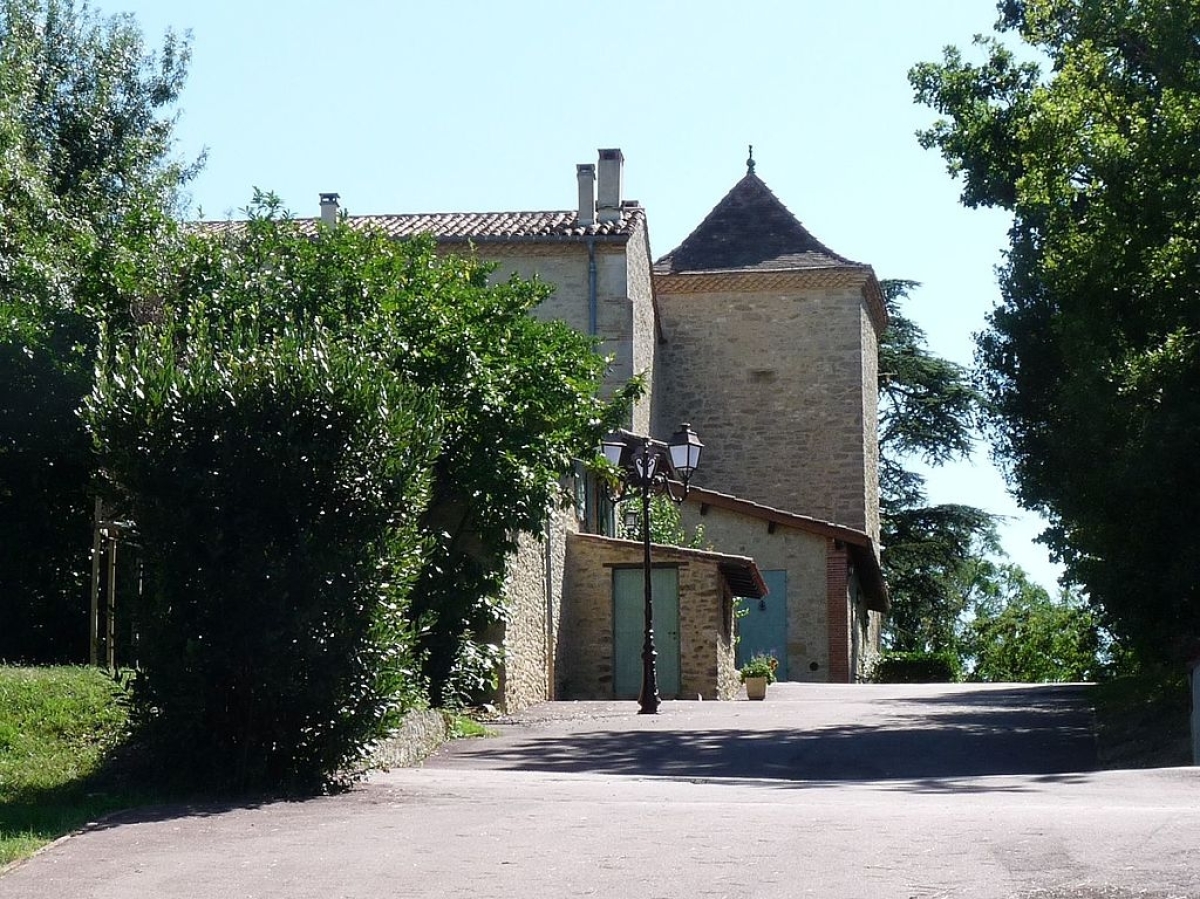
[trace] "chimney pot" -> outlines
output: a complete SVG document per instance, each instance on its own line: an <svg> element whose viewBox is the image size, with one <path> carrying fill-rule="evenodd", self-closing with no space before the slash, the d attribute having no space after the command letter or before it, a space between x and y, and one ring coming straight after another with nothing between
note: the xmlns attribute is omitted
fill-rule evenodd
<svg viewBox="0 0 1200 899"><path fill-rule="evenodd" d="M340 209L340 194L335 192L322 192L320 195L320 208L322 223L328 226L335 226Z"/></svg>
<svg viewBox="0 0 1200 899"><path fill-rule="evenodd" d="M621 214L623 169L624 157L619 148L599 150L597 202L596 207L598 222L619 222Z"/></svg>
<svg viewBox="0 0 1200 899"><path fill-rule="evenodd" d="M595 193L596 167L592 164L577 164L578 200L578 223L583 226L589 226L595 223Z"/></svg>

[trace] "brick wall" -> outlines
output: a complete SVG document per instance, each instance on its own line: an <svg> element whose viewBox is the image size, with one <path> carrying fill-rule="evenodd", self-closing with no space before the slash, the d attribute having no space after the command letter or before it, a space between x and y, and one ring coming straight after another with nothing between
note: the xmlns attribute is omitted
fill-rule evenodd
<svg viewBox="0 0 1200 899"><path fill-rule="evenodd" d="M851 644L853 624L848 589L848 553L842 544L829 540L826 561L826 580L829 654L829 681L837 683L851 682L852 648Z"/></svg>
<svg viewBox="0 0 1200 899"><path fill-rule="evenodd" d="M611 699L613 695L613 635L612 568L642 564L644 548L637 542L578 534L567 537L567 572L563 622L559 637L558 682L562 699ZM679 573L681 698L732 699L739 686L733 655L731 598L718 568L721 555L656 545L652 549L653 563L675 565Z"/></svg>

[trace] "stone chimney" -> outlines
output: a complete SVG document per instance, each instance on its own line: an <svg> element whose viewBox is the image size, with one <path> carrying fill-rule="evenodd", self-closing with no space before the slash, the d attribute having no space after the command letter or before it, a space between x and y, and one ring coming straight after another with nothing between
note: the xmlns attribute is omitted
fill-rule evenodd
<svg viewBox="0 0 1200 899"><path fill-rule="evenodd" d="M595 189L596 167L592 164L577 164L578 200L578 221L581 226L589 226L594 224L596 211Z"/></svg>
<svg viewBox="0 0 1200 899"><path fill-rule="evenodd" d="M338 216L340 209L340 194L333 192L320 193L320 208L322 223L328 226L332 226L336 225Z"/></svg>
<svg viewBox="0 0 1200 899"><path fill-rule="evenodd" d="M597 220L602 223L609 222L618 222L620 218L622 198L622 181L624 157L620 149L600 149L599 154L597 203Z"/></svg>

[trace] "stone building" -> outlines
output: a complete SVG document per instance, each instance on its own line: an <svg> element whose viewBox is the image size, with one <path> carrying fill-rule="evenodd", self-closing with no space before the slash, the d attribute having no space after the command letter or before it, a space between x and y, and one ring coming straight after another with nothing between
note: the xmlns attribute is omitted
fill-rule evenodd
<svg viewBox="0 0 1200 899"><path fill-rule="evenodd" d="M655 426L665 434L673 421L689 420L706 441L702 483L709 489L694 492L684 511L685 524L704 523L706 537L723 550L753 556L762 570L769 594L745 605L738 660L761 650L776 655L784 679L847 682L860 678L878 650L880 621L888 599L877 556L879 529L877 410L878 341L888 321L882 293L871 267L839 256L815 238L756 176L751 158L747 172L682 243L654 264L654 288L663 336L655 372Z"/></svg>
<svg viewBox="0 0 1200 899"><path fill-rule="evenodd" d="M559 319L599 339L615 360L606 384L609 390L642 373L649 387L628 424L634 433L668 435L683 421L691 422L707 446L694 491L682 509L686 525L703 524L710 551L656 547L654 578L660 685L664 697L729 698L736 688L736 662L756 650L774 652L786 679L849 682L859 679L878 647L880 619L888 604L878 558L877 344L887 319L879 284L870 266L848 260L821 244L770 191L748 162L748 171L681 245L656 262L650 259L647 210L623 195L623 154L604 148L596 164L576 165L576 208L559 211L348 216L349 225L377 227L398 239L429 232L447 249L471 251L498 264L495 278L539 276L557 291L535 314ZM641 645L631 648L626 632L641 628L640 603L627 598L642 575L639 545L615 538L614 510L581 470L574 485L574 510L554 513L544 535L525 537L508 570L510 618L502 638L506 657L500 697L510 710L547 698L636 697L628 679ZM337 194L324 194L321 217L331 222L338 212ZM746 614L734 623L735 597L742 597Z"/></svg>

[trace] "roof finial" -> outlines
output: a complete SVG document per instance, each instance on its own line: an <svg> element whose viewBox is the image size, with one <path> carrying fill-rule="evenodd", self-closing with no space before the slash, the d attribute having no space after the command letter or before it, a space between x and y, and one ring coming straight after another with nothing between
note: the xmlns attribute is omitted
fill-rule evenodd
<svg viewBox="0 0 1200 899"><path fill-rule="evenodd" d="M747 175L754 175L755 166L755 162L753 158L753 146L752 143L749 147L749 157L747 160Z"/></svg>

